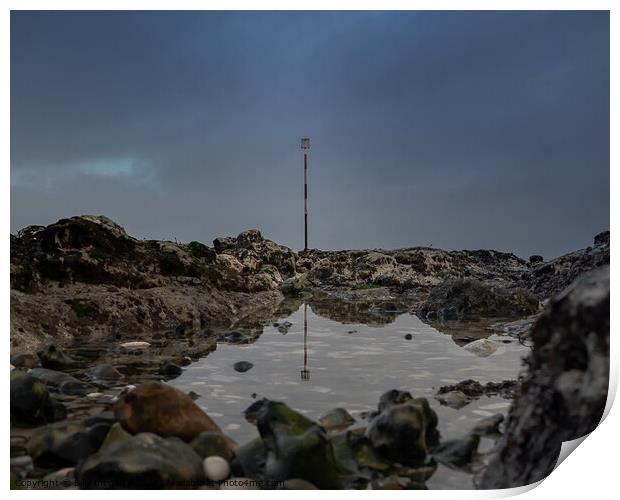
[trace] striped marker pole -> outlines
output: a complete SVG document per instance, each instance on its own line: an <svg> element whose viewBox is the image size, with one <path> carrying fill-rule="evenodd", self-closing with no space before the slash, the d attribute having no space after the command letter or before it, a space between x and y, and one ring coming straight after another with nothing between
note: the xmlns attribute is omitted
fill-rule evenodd
<svg viewBox="0 0 620 500"><path fill-rule="evenodd" d="M308 210L307 203L308 197L307 174L307 152L310 147L310 143L309 138L301 138L301 148L304 152L304 251L308 251Z"/></svg>

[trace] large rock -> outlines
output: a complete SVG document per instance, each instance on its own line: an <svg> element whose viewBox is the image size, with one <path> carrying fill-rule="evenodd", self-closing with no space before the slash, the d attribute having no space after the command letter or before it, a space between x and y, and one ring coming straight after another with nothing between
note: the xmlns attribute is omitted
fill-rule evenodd
<svg viewBox="0 0 620 500"><path fill-rule="evenodd" d="M73 396L83 396L97 390L96 386L80 380L72 376L62 372L43 368L36 368L30 371L30 375L42 381L50 388L63 394Z"/></svg>
<svg viewBox="0 0 620 500"><path fill-rule="evenodd" d="M40 467L55 468L74 466L80 461L98 451L110 428L110 423L100 422L88 427L85 422L69 422L65 421L36 429L31 436L27 445L28 453L33 459L35 464Z"/></svg>
<svg viewBox="0 0 620 500"><path fill-rule="evenodd" d="M386 403L384 408L372 421L367 430L367 435L375 448L383 456L388 459L405 465L416 466L424 465L427 461L431 448L438 443L439 435L437 429L437 416L424 398L407 399L401 404Z"/></svg>
<svg viewBox="0 0 620 500"><path fill-rule="evenodd" d="M325 432L319 425L293 410L283 403L266 400L259 410L257 424L266 451L265 478L271 481L283 481L296 478L308 481L321 489L339 489L343 486L331 444Z"/></svg>
<svg viewBox="0 0 620 500"><path fill-rule="evenodd" d="M510 488L534 483L546 477L554 468L562 442L579 438L593 431L602 417L608 394L609 370L610 289L609 266L604 266L585 275L551 300L548 307L535 324L532 331L534 348L527 362L529 369L522 386L522 393L515 399L508 416L503 436L499 442L489 466L479 479L481 488Z"/></svg>
<svg viewBox="0 0 620 500"><path fill-rule="evenodd" d="M265 239L259 231L255 229L251 229L241 233L236 237L227 237L215 239L213 243L215 251L219 254L225 254L233 256L248 269L255 272L267 265L274 266L277 271L284 277L292 277L295 273L295 255L292 250L284 246L277 244L272 241Z"/></svg>
<svg viewBox="0 0 620 500"><path fill-rule="evenodd" d="M191 447L177 438L166 439L150 433L140 433L130 439L116 443L89 457L76 468L76 476L82 489L151 489L174 488L195 488L205 481L201 459Z"/></svg>
<svg viewBox="0 0 620 500"><path fill-rule="evenodd" d="M36 378L24 372L17 370L12 370L10 376L10 411L12 423L27 423L31 424L51 422L63 419L66 415L66 409L62 404L56 401L51 397L45 384Z"/></svg>
<svg viewBox="0 0 620 500"><path fill-rule="evenodd" d="M195 404L191 397L179 390L166 384L158 382L146 382L120 397L115 406L114 411L117 419L127 431L133 434L146 432L158 434L163 437L175 436L187 442L191 441L201 433L206 431L215 432L224 436L221 430L215 422ZM228 438L225 438L232 449L234 442Z"/></svg>

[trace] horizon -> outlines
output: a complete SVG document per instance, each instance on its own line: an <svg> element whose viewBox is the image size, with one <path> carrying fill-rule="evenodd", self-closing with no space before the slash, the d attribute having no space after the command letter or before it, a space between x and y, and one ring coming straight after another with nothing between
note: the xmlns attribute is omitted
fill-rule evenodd
<svg viewBox="0 0 620 500"><path fill-rule="evenodd" d="M264 237L297 250L303 246L302 159L298 139L310 136L309 181L309 247L326 249L399 248L426 246L448 250L491 249L526 257L539 253L547 260L591 245L595 235L609 229L609 12L115 12L13 12L11 21L11 233L30 225L44 225L83 213L99 213L117 222L136 238L210 241L257 227Z"/></svg>

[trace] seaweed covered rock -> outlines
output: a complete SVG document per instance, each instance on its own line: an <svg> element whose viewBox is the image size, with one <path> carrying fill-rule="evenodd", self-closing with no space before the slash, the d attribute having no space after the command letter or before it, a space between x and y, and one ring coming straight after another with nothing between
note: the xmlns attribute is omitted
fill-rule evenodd
<svg viewBox="0 0 620 500"><path fill-rule="evenodd" d="M531 329L534 348L527 361L528 369L520 393L515 399L506 422L503 436L499 441L490 464L478 480L482 488L508 488L530 484L545 478L554 468L563 441L578 439L593 431L602 417L607 400L609 375L610 291L609 267L605 266L588 273L552 299L548 307Z"/></svg>
<svg viewBox="0 0 620 500"><path fill-rule="evenodd" d="M31 424L53 422L65 418L66 414L66 410L62 403L55 401L50 395L45 383L25 372L18 370L12 370L10 376L10 405L11 423L27 423Z"/></svg>
<svg viewBox="0 0 620 500"><path fill-rule="evenodd" d="M293 410L283 403L271 401L266 401L259 410L257 424L265 449L266 457L264 474L266 479L273 481L282 481L296 478L306 480L321 489L339 489L343 486L331 444L325 432L319 425Z"/></svg>
<svg viewBox="0 0 620 500"><path fill-rule="evenodd" d="M76 476L82 489L152 489L175 488L196 488L205 481L201 457L187 444L177 438L166 439L151 433L141 433L127 440L116 443L89 457L76 468Z"/></svg>
<svg viewBox="0 0 620 500"><path fill-rule="evenodd" d="M439 439L439 434L437 430L437 416L424 398L411 398L400 404L386 404L384 408L372 421L367 430L367 434L375 449L383 456L388 459L405 465L416 466L424 465L428 460L431 448L437 444Z"/></svg>

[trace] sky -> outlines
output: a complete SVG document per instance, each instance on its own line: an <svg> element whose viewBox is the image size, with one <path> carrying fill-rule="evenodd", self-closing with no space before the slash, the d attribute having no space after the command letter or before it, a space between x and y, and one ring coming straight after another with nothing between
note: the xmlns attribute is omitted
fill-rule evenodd
<svg viewBox="0 0 620 500"><path fill-rule="evenodd" d="M209 241L256 227L267 237L298 250L303 247L303 162L299 139L310 136L309 175L309 247L326 249L397 248L422 245L450 249L495 248L525 257L537 253L549 258L592 244L593 235L609 227L609 18L608 12L11 12L11 231L80 214L106 214L137 238Z"/></svg>

